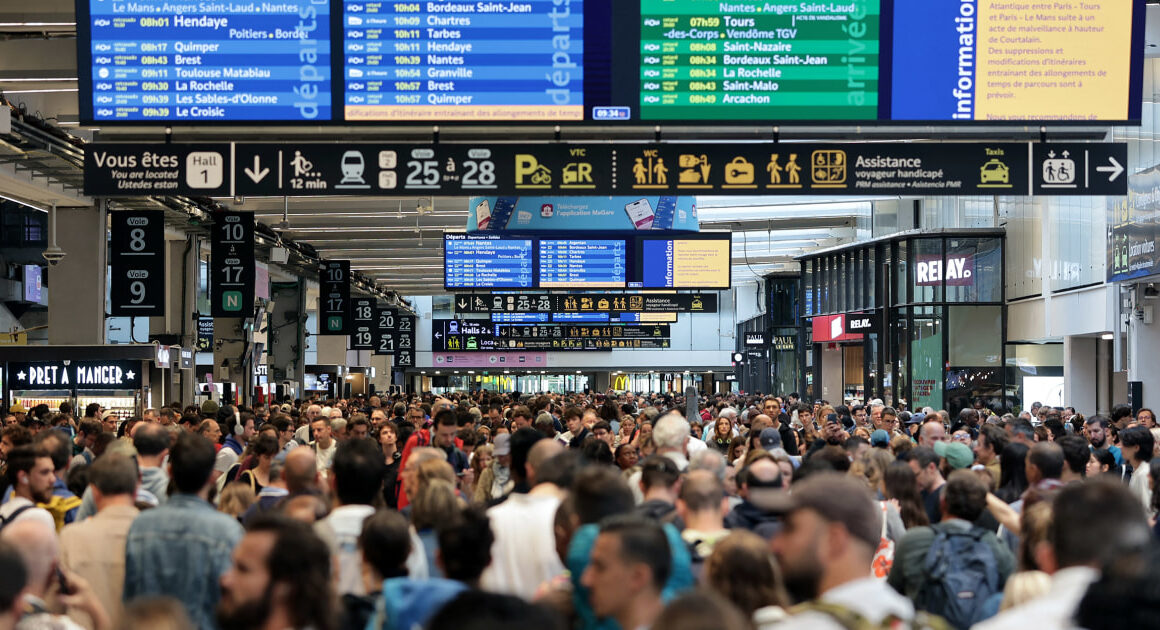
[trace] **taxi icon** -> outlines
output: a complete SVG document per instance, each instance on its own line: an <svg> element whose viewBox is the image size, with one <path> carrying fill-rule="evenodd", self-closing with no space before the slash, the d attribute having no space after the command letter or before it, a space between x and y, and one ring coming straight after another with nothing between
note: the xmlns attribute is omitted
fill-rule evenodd
<svg viewBox="0 0 1160 630"><path fill-rule="evenodd" d="M1008 166L996 158L992 158L981 167L980 172L980 183L986 183L995 182L1005 184L1010 183L1010 170Z"/></svg>

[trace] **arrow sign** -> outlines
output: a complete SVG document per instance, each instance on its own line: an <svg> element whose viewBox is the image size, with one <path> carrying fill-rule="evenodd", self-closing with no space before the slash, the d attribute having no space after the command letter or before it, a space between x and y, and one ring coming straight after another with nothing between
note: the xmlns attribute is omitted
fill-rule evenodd
<svg viewBox="0 0 1160 630"><path fill-rule="evenodd" d="M1109 177L1108 182L1116 181L1114 180L1125 171L1124 167L1113 157L1109 156L1108 159L1112 166L1100 166L1096 168L1097 171L1102 172L1108 172L1112 173Z"/></svg>
<svg viewBox="0 0 1160 630"><path fill-rule="evenodd" d="M255 184L260 182L270 172L270 168L262 168L260 162L260 157L255 154L253 161L253 169L247 168L243 169L245 173Z"/></svg>
<svg viewBox="0 0 1160 630"><path fill-rule="evenodd" d="M434 332L434 337L438 339L441 338L442 338L442 333L436 332L435 334Z"/></svg>
<svg viewBox="0 0 1160 630"><path fill-rule="evenodd" d="M469 304L465 301L458 301L457 304L457 308L460 310L466 310Z"/></svg>

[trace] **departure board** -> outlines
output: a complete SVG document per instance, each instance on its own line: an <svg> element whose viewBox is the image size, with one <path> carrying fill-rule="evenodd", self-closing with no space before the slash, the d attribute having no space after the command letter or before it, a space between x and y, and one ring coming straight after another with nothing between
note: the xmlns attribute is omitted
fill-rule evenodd
<svg viewBox="0 0 1160 630"><path fill-rule="evenodd" d="M579 121L584 119L584 0L450 1L435 2L344 0L345 119L352 121L444 121L467 120L510 121Z"/></svg>
<svg viewBox="0 0 1160 630"><path fill-rule="evenodd" d="M626 244L624 240L575 239L555 240L544 239L539 242L539 275L538 286L545 288L617 288L626 286Z"/></svg>
<svg viewBox="0 0 1160 630"><path fill-rule="evenodd" d="M302 0L177 2L164 0L91 0L79 4L78 20L89 20L79 59L84 85L90 87L81 99L83 118L95 121L155 122L292 121L330 121L332 113L330 19L330 0Z"/></svg>
<svg viewBox="0 0 1160 630"><path fill-rule="evenodd" d="M682 239L649 239L642 242L642 268L643 288L728 288L730 281L730 240Z"/></svg>
<svg viewBox="0 0 1160 630"><path fill-rule="evenodd" d="M640 117L651 120L759 120L858 120L878 117L879 0L848 0L841 2L801 2L797 0L740 0L732 2L713 0L641 0Z"/></svg>
<svg viewBox="0 0 1160 630"><path fill-rule="evenodd" d="M444 262L445 288L533 288L533 241L529 239L506 239L495 237L476 237L449 233L444 240L445 257Z"/></svg>

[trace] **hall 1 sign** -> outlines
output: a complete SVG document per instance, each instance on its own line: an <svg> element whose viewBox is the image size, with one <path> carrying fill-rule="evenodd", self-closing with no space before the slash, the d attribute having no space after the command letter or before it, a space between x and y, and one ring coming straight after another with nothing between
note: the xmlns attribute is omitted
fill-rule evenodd
<svg viewBox="0 0 1160 630"><path fill-rule="evenodd" d="M10 390L133 390L141 388L141 361L77 361L61 362L8 362L8 381Z"/></svg>
<svg viewBox="0 0 1160 630"><path fill-rule="evenodd" d="M213 317L232 318L252 316L255 297L255 256L254 215L250 212L221 211L213 214L215 223L211 231L211 313Z"/></svg>
<svg viewBox="0 0 1160 630"><path fill-rule="evenodd" d="M321 322L319 328L319 335L348 335L350 331L350 261L344 260L323 262L320 271L320 302Z"/></svg>
<svg viewBox="0 0 1160 630"><path fill-rule="evenodd" d="M878 329L878 316L874 314L867 314L856 313L845 315L845 333L849 335L873 333Z"/></svg>
<svg viewBox="0 0 1160 630"><path fill-rule="evenodd" d="M165 291L166 285L164 257L165 246L164 231L164 212L160 210L143 210L139 211L118 211L110 213L111 225L109 247L110 279L110 314L114 316L164 316L166 299Z"/></svg>

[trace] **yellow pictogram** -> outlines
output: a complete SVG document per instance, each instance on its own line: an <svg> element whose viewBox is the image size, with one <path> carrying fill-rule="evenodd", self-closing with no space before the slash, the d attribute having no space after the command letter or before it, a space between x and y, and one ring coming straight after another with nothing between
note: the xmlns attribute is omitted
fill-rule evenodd
<svg viewBox="0 0 1160 630"><path fill-rule="evenodd" d="M819 150L813 152L811 159L811 175L815 188L844 188L847 177L847 156L844 150Z"/></svg>
<svg viewBox="0 0 1160 630"><path fill-rule="evenodd" d="M725 171L724 175L725 183L724 188L756 188L755 182L755 166L742 156L737 156L725 166Z"/></svg>

